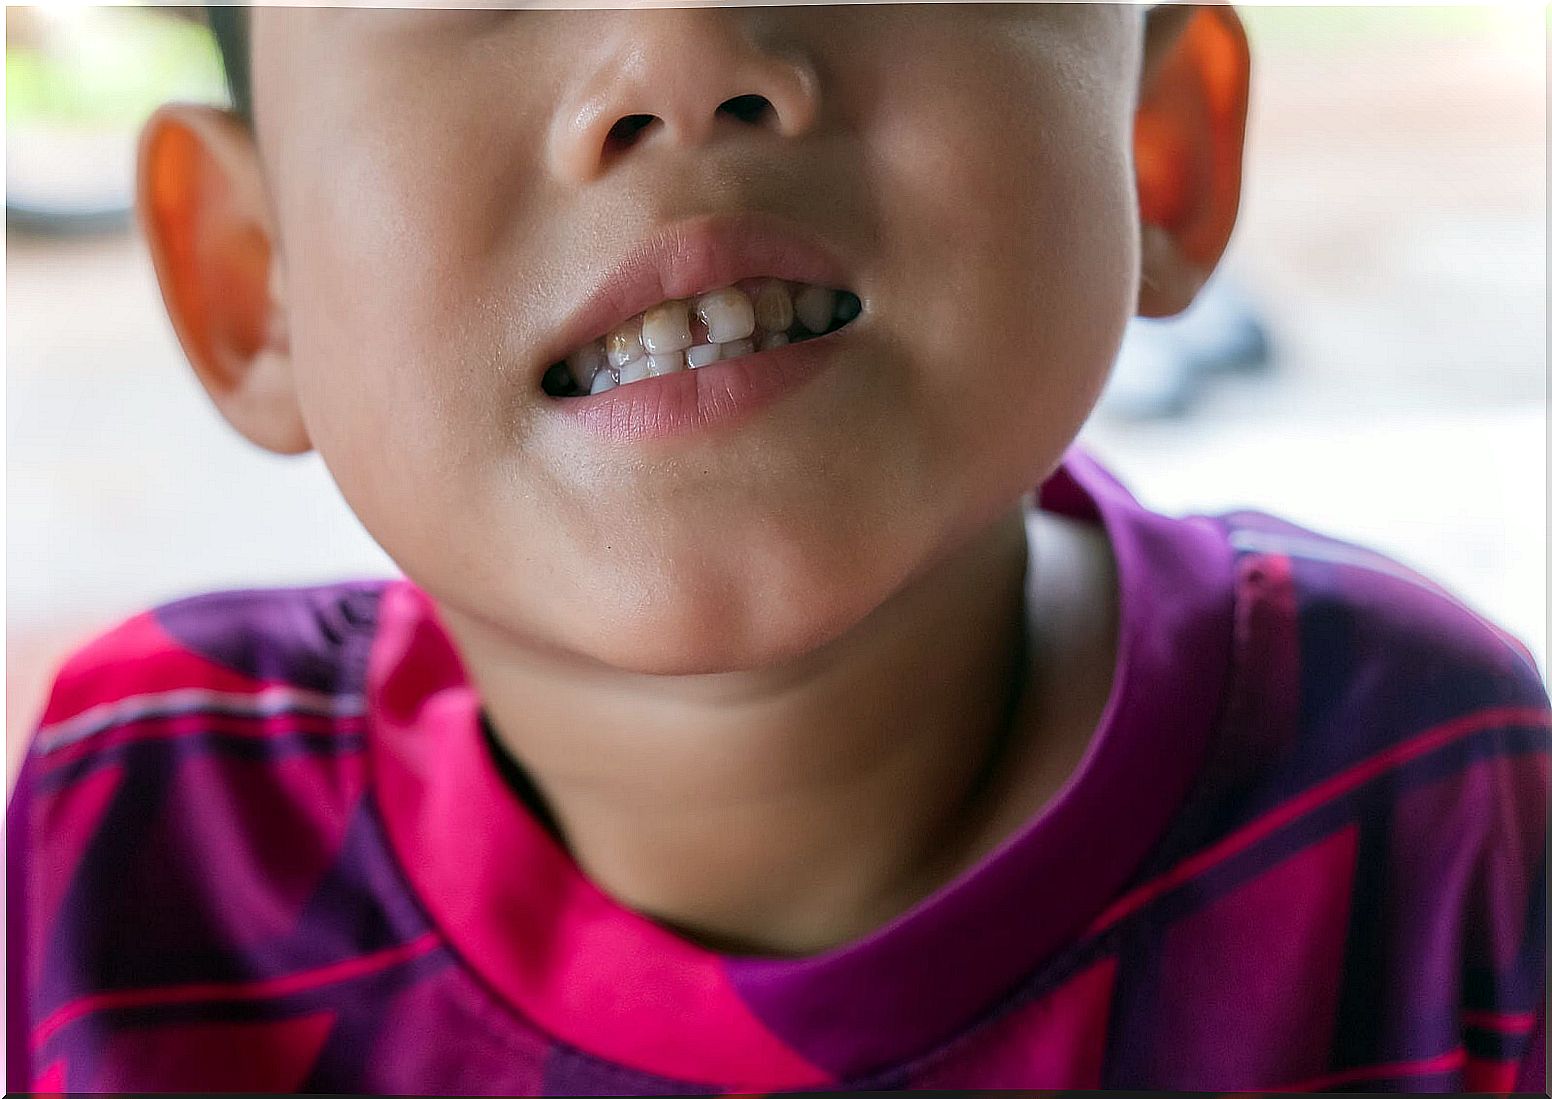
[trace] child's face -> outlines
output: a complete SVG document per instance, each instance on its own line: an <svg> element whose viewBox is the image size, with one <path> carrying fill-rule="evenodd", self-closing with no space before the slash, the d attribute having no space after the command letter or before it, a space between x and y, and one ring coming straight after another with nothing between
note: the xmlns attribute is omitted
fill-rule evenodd
<svg viewBox="0 0 1552 1099"><path fill-rule="evenodd" d="M757 666L810 650L849 628L1052 470L1097 401L1137 295L1138 217L1131 147L1142 19L1136 9L1085 5L949 5L589 11L254 9L252 50L257 140L272 209L297 396L308 433L364 524L407 573L451 609L531 640L643 672L692 672ZM822 355L823 370L739 422L671 437L617 441L594 434L540 379L562 357L556 335L630 246L687 218L746 213L776 217L823 243L864 310ZM716 109L733 96L765 96L771 109L744 120ZM625 141L608 137L613 122L637 114L665 120Z"/></svg>

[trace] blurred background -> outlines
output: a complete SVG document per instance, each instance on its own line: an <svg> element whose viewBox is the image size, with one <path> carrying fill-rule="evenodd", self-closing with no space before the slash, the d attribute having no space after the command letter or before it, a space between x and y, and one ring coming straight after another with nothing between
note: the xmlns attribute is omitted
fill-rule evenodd
<svg viewBox="0 0 1552 1099"><path fill-rule="evenodd" d="M1134 322L1101 406L1080 437L1148 506L1177 515L1252 507L1379 550L1434 578L1526 642L1546 677L1546 8L1542 7L1253 7L1241 9L1256 55L1242 216L1223 266L1196 307L1178 320ZM137 125L164 99L226 101L218 60L208 34L188 9L69 6L6 8L7 424L6 713L9 760L24 743L59 659L91 634L157 602L211 588L318 581L394 570L347 510L316 455L284 459L251 448L217 417L182 358L129 210Z"/></svg>

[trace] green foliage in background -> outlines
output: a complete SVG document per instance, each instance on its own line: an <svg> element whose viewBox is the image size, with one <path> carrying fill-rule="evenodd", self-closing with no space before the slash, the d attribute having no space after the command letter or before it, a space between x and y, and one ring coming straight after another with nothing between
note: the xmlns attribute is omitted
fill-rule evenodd
<svg viewBox="0 0 1552 1099"><path fill-rule="evenodd" d="M228 102L219 57L209 32L200 25L149 11L124 8L87 8L51 30L48 53L33 46L6 44L6 125L47 122L99 126L134 126L161 103L172 99L224 103Z"/></svg>
<svg viewBox="0 0 1552 1099"><path fill-rule="evenodd" d="M1478 33L1493 26L1500 16L1491 4L1455 6L1436 5L1424 6L1332 5L1324 6L1260 5L1245 3L1236 8L1254 45L1305 47L1313 50L1382 44L1404 38L1409 41Z"/></svg>

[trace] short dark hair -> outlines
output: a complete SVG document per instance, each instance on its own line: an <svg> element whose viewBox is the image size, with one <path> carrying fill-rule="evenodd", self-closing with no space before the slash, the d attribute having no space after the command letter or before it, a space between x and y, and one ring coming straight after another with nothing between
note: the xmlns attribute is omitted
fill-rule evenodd
<svg viewBox="0 0 1552 1099"><path fill-rule="evenodd" d="M251 127L253 121L248 42L249 10L248 5L232 4L208 5L205 10L208 24L214 35L221 59L231 100L236 113Z"/></svg>

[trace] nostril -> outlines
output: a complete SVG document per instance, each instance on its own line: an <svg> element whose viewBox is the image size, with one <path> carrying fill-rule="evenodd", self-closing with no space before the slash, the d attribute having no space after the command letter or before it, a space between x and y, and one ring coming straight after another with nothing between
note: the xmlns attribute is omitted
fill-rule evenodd
<svg viewBox="0 0 1552 1099"><path fill-rule="evenodd" d="M622 117L611 128L606 139L606 144L612 149L623 149L634 143L642 132L657 120L656 116L648 114L633 114Z"/></svg>
<svg viewBox="0 0 1552 1099"><path fill-rule="evenodd" d="M756 94L748 94L734 97L721 104L718 109L719 113L726 113L741 121L751 123L759 123L775 110L772 105L764 96Z"/></svg>

